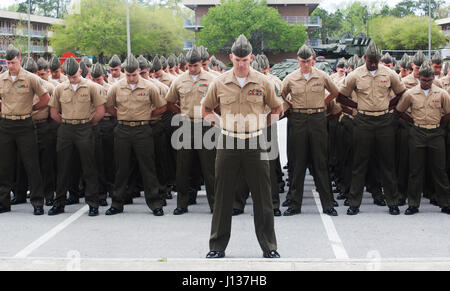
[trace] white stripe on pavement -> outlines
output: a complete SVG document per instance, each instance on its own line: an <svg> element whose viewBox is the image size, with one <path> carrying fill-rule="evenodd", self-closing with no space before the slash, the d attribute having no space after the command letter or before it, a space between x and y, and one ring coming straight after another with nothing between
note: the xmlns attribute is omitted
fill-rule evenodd
<svg viewBox="0 0 450 291"><path fill-rule="evenodd" d="M348 253L345 249L341 239L338 234L333 221L330 216L324 214L318 192L314 189L312 190L314 199L318 209L324 226L329 240L336 258L340 260L345 260L349 259Z"/></svg>
<svg viewBox="0 0 450 291"><path fill-rule="evenodd" d="M86 205L75 213L65 220L36 240L15 255L13 258L24 258L28 257L31 253L47 242L79 218L87 212L90 206Z"/></svg>

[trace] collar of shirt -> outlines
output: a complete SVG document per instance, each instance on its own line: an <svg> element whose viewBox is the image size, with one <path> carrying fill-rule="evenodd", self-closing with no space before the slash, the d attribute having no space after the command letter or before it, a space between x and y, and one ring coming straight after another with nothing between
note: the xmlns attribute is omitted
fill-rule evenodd
<svg viewBox="0 0 450 291"><path fill-rule="evenodd" d="M84 78L81 78L81 80L79 84L78 82L78 86L77 90L78 89L82 87L87 87L87 84L88 80ZM71 85L70 81L66 81L66 86L63 88L66 90L72 88L72 83Z"/></svg>
<svg viewBox="0 0 450 291"><path fill-rule="evenodd" d="M226 76L225 77L224 84L233 83L240 87L241 87L234 73L234 70L232 69L222 75ZM244 86L244 88L246 84L253 83L258 83L258 80L256 71L252 68L251 67L245 83Z"/></svg>
<svg viewBox="0 0 450 291"><path fill-rule="evenodd" d="M123 88L127 88L133 91L138 88L142 88L141 89L145 88L145 84L146 80L142 78L139 78L138 83L137 83L135 88L133 90L125 77L119 81L120 83L120 87Z"/></svg>
<svg viewBox="0 0 450 291"><path fill-rule="evenodd" d="M3 79L8 79L14 82L18 80L25 80L25 76L26 72L23 68L20 68L19 72L16 76L16 79L14 80L12 79L9 71L6 71L4 74Z"/></svg>
<svg viewBox="0 0 450 291"><path fill-rule="evenodd" d="M305 74L302 73L300 69L298 69L295 73L293 80L295 81L304 80L308 81L314 78L319 78L318 71L313 67L309 75L308 79L306 79Z"/></svg>

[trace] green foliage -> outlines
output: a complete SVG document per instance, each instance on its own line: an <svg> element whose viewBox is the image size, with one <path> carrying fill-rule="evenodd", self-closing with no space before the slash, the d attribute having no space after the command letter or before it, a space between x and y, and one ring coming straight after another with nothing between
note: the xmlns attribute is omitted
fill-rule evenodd
<svg viewBox="0 0 450 291"><path fill-rule="evenodd" d="M64 16L64 26L54 25L55 33L51 40L54 48L58 54L69 51L95 56L99 55L110 56L114 54L126 54L127 49L126 30L126 11L125 2L120 0L82 0L79 14L68 15ZM183 17L175 15L172 11L166 8L154 9L135 3L130 6L130 29L132 53L136 55L143 54L163 54L178 53L182 50L184 38L187 32L183 28Z"/></svg>
<svg viewBox="0 0 450 291"><path fill-rule="evenodd" d="M67 12L67 9L70 3L70 0L32 0L30 10L32 14L60 18L63 14ZM17 7L17 12L28 13L28 0L22 0Z"/></svg>
<svg viewBox="0 0 450 291"><path fill-rule="evenodd" d="M269 50L273 52L290 51L296 51L305 41L307 37L306 30L304 26L300 24L291 25L287 22L282 20L277 10L266 5L266 1L248 0L232 0L226 1L222 0L221 5L211 8L206 16L204 16L201 23L204 27L198 34L198 44L206 46L211 53L217 53L222 51L228 51L234 41L240 34L244 34L251 42L254 49L254 53L259 53Z"/></svg>
<svg viewBox="0 0 450 291"><path fill-rule="evenodd" d="M428 47L428 26L429 22L427 17L421 17L410 15L410 16L399 18L391 16L387 17L379 17L370 21L369 26L370 37L376 42L380 49L403 50L414 50L419 49L426 50ZM439 26L432 24L432 48L437 49L446 44L446 40L445 36L441 31Z"/></svg>

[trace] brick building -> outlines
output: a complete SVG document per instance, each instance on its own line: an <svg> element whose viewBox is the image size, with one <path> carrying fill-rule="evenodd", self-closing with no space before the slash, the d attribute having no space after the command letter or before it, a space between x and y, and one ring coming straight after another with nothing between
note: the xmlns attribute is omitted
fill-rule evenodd
<svg viewBox="0 0 450 291"><path fill-rule="evenodd" d="M1 10L0 11L0 55L4 54L7 47L10 43L14 44L25 53L27 52L28 24L28 14ZM31 53L43 55L54 52L49 42L49 38L52 36L51 25L56 24L63 24L62 20L54 18L34 15L30 15L31 31Z"/></svg>
<svg viewBox="0 0 450 291"><path fill-rule="evenodd" d="M267 5L271 7L275 8L279 11L281 18L292 24L296 23L300 23L306 26L308 32L316 28L320 28L322 24L320 18L310 16L320 3L321 0L267 0ZM187 7L193 10L195 13L194 19L190 20L186 19L184 27L197 33L203 28L200 23L201 18L208 13L209 8L220 5L221 0L183 0L182 3ZM277 63L288 58L296 58L296 52L281 53L274 55L267 51L267 55L272 63ZM227 63L229 62L227 54L219 54L215 56ZM195 42L195 40L185 40L185 49L188 50ZM315 45L319 44L319 40L311 40L310 38L309 43Z"/></svg>

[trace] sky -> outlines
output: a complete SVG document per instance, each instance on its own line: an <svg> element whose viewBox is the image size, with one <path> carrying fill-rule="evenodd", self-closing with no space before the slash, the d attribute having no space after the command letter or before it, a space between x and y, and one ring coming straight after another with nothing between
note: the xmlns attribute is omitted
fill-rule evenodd
<svg viewBox="0 0 450 291"><path fill-rule="evenodd" d="M320 7L330 11L334 11L338 8L345 7L350 3L355 1L353 0L322 0L321 3ZM22 1L16 0L1 0L0 7L1 8L5 8L15 3L18 3ZM381 0L387 3L392 7L396 5L398 3L402 1L403 0ZM359 1L367 3L371 3L380 2L380 0L360 0ZM446 4L450 6L450 0L446 0Z"/></svg>

